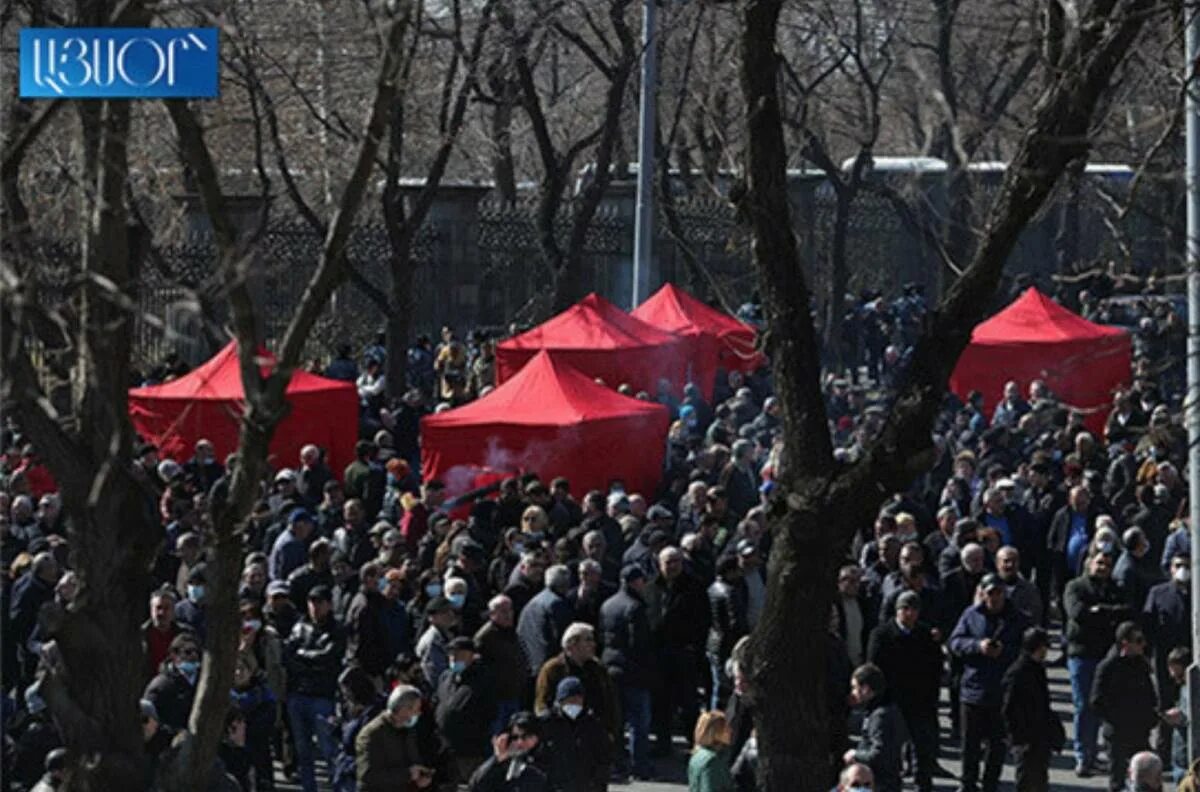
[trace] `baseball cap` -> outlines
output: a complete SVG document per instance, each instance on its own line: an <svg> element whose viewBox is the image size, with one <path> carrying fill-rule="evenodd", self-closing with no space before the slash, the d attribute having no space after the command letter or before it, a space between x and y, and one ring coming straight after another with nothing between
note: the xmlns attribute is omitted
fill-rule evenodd
<svg viewBox="0 0 1200 792"><path fill-rule="evenodd" d="M282 595L283 596L290 596L290 586L286 581L278 580L268 584L267 589L267 596L270 597Z"/></svg>
<svg viewBox="0 0 1200 792"><path fill-rule="evenodd" d="M274 480L276 482L287 481L294 482L298 479L295 471L289 468L284 468L277 472Z"/></svg>
<svg viewBox="0 0 1200 792"><path fill-rule="evenodd" d="M325 601L327 602L332 600L332 593L329 587L325 585L317 585L308 592L307 599L311 601Z"/></svg>
<svg viewBox="0 0 1200 792"><path fill-rule="evenodd" d="M631 564L624 567L621 572L621 578L623 582L629 583L645 579L645 572L639 565Z"/></svg>
<svg viewBox="0 0 1200 792"><path fill-rule="evenodd" d="M288 525L293 525L301 521L312 522L312 517L306 509L302 508L296 508L291 511L288 518Z"/></svg>
<svg viewBox="0 0 1200 792"><path fill-rule="evenodd" d="M475 651L476 647L472 638L465 636L458 636L450 641L447 646L447 651Z"/></svg>
<svg viewBox="0 0 1200 792"><path fill-rule="evenodd" d="M580 696L585 694L585 690L583 685L579 678L573 676L569 676L561 680L557 686L556 691L555 701L560 702L568 698L575 696Z"/></svg>
<svg viewBox="0 0 1200 792"><path fill-rule="evenodd" d="M999 587L1003 587L1003 581L995 573L989 573L983 577L980 583L980 588L985 592Z"/></svg>

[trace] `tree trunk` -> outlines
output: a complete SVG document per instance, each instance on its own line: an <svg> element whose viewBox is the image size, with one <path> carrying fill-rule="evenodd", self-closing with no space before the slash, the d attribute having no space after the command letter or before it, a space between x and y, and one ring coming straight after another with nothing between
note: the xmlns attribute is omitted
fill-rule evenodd
<svg viewBox="0 0 1200 792"><path fill-rule="evenodd" d="M824 314L823 332L824 348L832 370L841 373L845 364L842 353L842 322L844 310L844 295L846 291L848 277L846 261L848 241L849 220L853 197L848 188L836 189L836 203L832 242L828 260L829 268Z"/></svg>
<svg viewBox="0 0 1200 792"><path fill-rule="evenodd" d="M404 245L401 249L393 248L390 265L391 276L390 307L386 322L386 342L389 353L388 369L385 373L387 393L391 397L399 397L407 388L406 370L407 358L407 347L410 341L413 308L412 287L415 266L412 259L410 246Z"/></svg>
<svg viewBox="0 0 1200 792"><path fill-rule="evenodd" d="M759 750L758 786L769 792L830 789L830 728L826 686L830 615L838 558L832 549L826 505L818 502L803 510L772 514L774 540L768 572L767 601L752 639L749 656L751 690L758 691L753 698Z"/></svg>

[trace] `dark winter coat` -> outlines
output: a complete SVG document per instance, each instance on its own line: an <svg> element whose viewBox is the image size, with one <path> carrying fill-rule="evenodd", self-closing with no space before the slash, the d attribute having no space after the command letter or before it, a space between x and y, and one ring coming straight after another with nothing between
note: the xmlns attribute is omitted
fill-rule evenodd
<svg viewBox="0 0 1200 792"><path fill-rule="evenodd" d="M521 612L517 627L517 634L528 665L529 677L535 677L545 661L559 650L562 636L572 619L572 608L564 596L546 588L531 600Z"/></svg>
<svg viewBox="0 0 1200 792"><path fill-rule="evenodd" d="M489 621L475 634L474 638L482 659L490 667L497 701L515 701L522 698L528 681L527 671L528 667L514 628L502 628Z"/></svg>
<svg viewBox="0 0 1200 792"><path fill-rule="evenodd" d="M985 706L1001 707L1002 701L1002 681L1004 673L1017 657L1024 631L1029 625L1027 617L1006 600L1003 610L998 614L990 614L983 604L973 605L964 612L949 640L950 651L960 659L964 666L960 693L962 702ZM981 652L981 643L984 638L1000 641L1003 649L997 657L990 657Z"/></svg>
<svg viewBox="0 0 1200 792"><path fill-rule="evenodd" d="M1152 679L1151 668L1145 657L1140 655L1121 656L1115 645L1097 667L1090 697L1091 706L1104 722L1104 732L1107 737L1121 743L1148 744L1149 733L1157 723L1157 696Z"/></svg>
<svg viewBox="0 0 1200 792"><path fill-rule="evenodd" d="M541 724L540 751L546 759L549 784L553 792L604 792L607 788L612 758L612 751L605 727L595 715L586 709L574 720L568 718L556 707L553 712L544 717Z"/></svg>
<svg viewBox="0 0 1200 792"><path fill-rule="evenodd" d="M902 784L902 747L907 738L907 730L900 712L893 704L887 703L877 697L869 705L862 727L859 743L855 750L854 760L870 767L874 775L876 792L900 792Z"/></svg>
<svg viewBox="0 0 1200 792"><path fill-rule="evenodd" d="M1134 617L1124 594L1111 579L1105 580L1084 575L1069 582L1064 592L1064 607L1066 622L1065 636L1068 642L1067 654L1072 657L1102 659L1115 640L1115 629L1122 622Z"/></svg>
<svg viewBox="0 0 1200 792"><path fill-rule="evenodd" d="M337 689L337 678L341 670L346 648L345 629L331 616L322 625L316 625L307 618L297 622L285 644L284 659L288 675L288 688L290 693L334 700Z"/></svg>
<svg viewBox="0 0 1200 792"><path fill-rule="evenodd" d="M1052 710L1045 667L1026 652L1022 653L1005 674L1002 683L1002 709L1007 733L1013 745L1025 745L1050 748L1054 751L1060 750L1065 743L1065 735L1061 721Z"/></svg>
<svg viewBox="0 0 1200 792"><path fill-rule="evenodd" d="M623 585L619 591L602 605L600 617L600 631L603 636L603 654L601 659L617 686L649 688L651 684L653 657L650 630L645 602L640 595Z"/></svg>
<svg viewBox="0 0 1200 792"><path fill-rule="evenodd" d="M893 619L878 626L871 634L867 652L867 660L882 669L892 698L903 711L936 711L942 669L942 653L940 645L934 640L927 625L919 622L912 630L906 631Z"/></svg>
<svg viewBox="0 0 1200 792"><path fill-rule="evenodd" d="M437 733L432 719L423 714L414 728L398 728L392 724L389 714L385 710L364 726L355 739L358 792L392 792L410 789L410 766L421 765L435 769L433 784L427 788L428 792L452 792L456 787L456 776L452 756Z"/></svg>
<svg viewBox="0 0 1200 792"><path fill-rule="evenodd" d="M443 672L437 688L435 717L439 731L457 757L484 757L489 751L490 728L497 711L492 681L485 666L478 662L474 662L460 674L449 670Z"/></svg>
<svg viewBox="0 0 1200 792"><path fill-rule="evenodd" d="M186 729L197 688L172 664L166 664L164 670L149 683L142 697L153 703L157 712L159 722L177 730Z"/></svg>

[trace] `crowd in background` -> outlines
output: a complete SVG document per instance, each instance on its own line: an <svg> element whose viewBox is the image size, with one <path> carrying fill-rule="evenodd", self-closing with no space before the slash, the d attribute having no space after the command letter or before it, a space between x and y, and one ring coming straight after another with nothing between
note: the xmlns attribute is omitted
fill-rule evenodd
<svg viewBox="0 0 1200 792"><path fill-rule="evenodd" d="M446 329L437 347L423 336L407 350L387 350L380 337L361 352L339 347L324 374L356 382L363 412L354 463L333 472L315 445L270 474L247 525L240 592L241 641L220 758L229 789L272 790L276 762L308 792L318 789L318 763L335 790L603 790L612 781L656 778L660 761L690 746L689 783L696 790L752 790L756 777L755 692L747 687L741 653L766 604L766 568L772 544L766 518L782 447L782 417L767 373L721 375L711 401L693 385L650 394L673 413L663 483L656 492L577 491L554 470L530 471L504 479L495 498L449 503L443 483L419 479L419 417L485 394L494 378L493 340ZM948 397L935 427L936 461L907 491L886 494L874 523L861 526L840 574L828 634L829 784L845 790L899 791L906 775L923 792L940 776L938 699L947 687L954 740L962 746L961 790L993 792L1009 757L1021 790L1046 789L1050 755L1069 742L1048 701L1046 665L1062 662L1070 674L1074 713L1070 744L1078 775L1106 774L1114 791L1149 772L1154 753L1181 778L1186 769L1186 668L1190 661L1190 537L1185 524L1185 438L1171 388L1173 341L1139 346L1131 379L1097 432L1041 382L1008 385L1000 402ZM64 765L57 726L39 690L43 606L75 597L68 531L54 483L29 438L8 426L0 468L0 534L4 568L5 779L12 789L54 788ZM229 472L203 440L184 463L161 459L152 443L139 446L135 462L156 491L164 539L146 598L143 721L149 790L155 788L155 763L186 724L196 691L206 629L208 497ZM837 464L853 463L877 434L926 305L918 287L906 287L893 302L868 294L855 310L844 370L822 380ZM392 354L405 356L409 390L389 402L383 380ZM179 373L174 361L150 379Z"/></svg>

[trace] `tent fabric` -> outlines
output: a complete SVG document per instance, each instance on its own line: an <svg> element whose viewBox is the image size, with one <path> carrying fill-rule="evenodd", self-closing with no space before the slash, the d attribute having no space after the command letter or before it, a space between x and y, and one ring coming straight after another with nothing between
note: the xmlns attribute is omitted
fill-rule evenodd
<svg viewBox="0 0 1200 792"><path fill-rule="evenodd" d="M496 349L496 384L501 384L510 379L541 350L549 350L556 357L589 377L603 379L606 385L614 387L626 382L635 389L655 393L658 380L665 377L678 388L684 383L690 345L687 339L647 324L632 316L593 292L576 304L531 330L501 342Z"/></svg>
<svg viewBox="0 0 1200 792"><path fill-rule="evenodd" d="M135 430L144 438L158 446L160 457L183 462L191 457L197 440L205 438L212 442L218 461L238 449L238 423L244 400L236 342L231 342L211 359L187 374L164 384L129 390L129 414ZM295 371L286 392L290 411L277 428L270 446L270 463L277 468L298 466L300 448L312 442L326 450L328 464L339 479L343 468L353 460L359 409L357 390L353 383L325 378L302 371ZM268 372L275 361L269 353L262 352L263 372Z"/></svg>
<svg viewBox="0 0 1200 792"><path fill-rule="evenodd" d="M1102 427L1105 419L1104 409L1111 403L1113 390L1130 381L1132 346L1130 336L1123 330L1093 323L1068 310L1034 288L1030 288L1007 307L975 328L970 342L958 361L950 381L951 390L962 399L973 389L983 394L988 416L1002 397L1004 384L1011 380L1019 383L1024 393L1033 379L1043 379L1059 400L1072 407L1097 411L1090 414L1089 428Z"/></svg>
<svg viewBox="0 0 1200 792"><path fill-rule="evenodd" d="M536 354L518 373L485 396L466 405L421 419L422 478L443 480L452 495L471 489L481 469L536 472L543 477L566 476L577 494L592 489L607 490L613 479L622 479L628 492L654 493L661 480L670 417L666 406L629 398L595 382L556 355L544 351Z"/></svg>
<svg viewBox="0 0 1200 792"><path fill-rule="evenodd" d="M633 311L632 316L660 329L675 333L691 341L692 349L689 355L691 380L699 385L705 398L711 400L718 368L749 373L761 366L765 359L756 349L756 331L750 326L723 312L709 306L669 282Z"/></svg>

